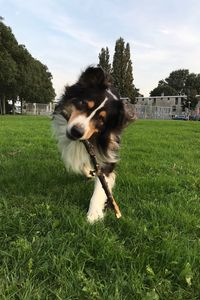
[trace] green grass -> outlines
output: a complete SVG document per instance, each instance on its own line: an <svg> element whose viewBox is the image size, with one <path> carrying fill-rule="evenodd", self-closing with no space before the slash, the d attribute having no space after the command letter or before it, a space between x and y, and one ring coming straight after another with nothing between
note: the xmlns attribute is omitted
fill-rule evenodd
<svg viewBox="0 0 200 300"><path fill-rule="evenodd" d="M86 212L94 184L79 176L67 174L65 170L50 130L50 120L46 117L9 116L0 118L0 299L29 299L125 300L175 300L200 300L200 122L164 121L138 121L127 129L123 136L120 164L117 169L118 175L114 194L124 216L118 221L110 210L102 222L91 225L86 222Z"/></svg>

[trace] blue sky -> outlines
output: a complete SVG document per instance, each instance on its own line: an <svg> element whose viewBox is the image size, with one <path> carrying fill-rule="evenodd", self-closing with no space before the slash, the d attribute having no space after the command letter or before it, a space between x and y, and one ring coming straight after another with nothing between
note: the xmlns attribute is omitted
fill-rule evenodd
<svg viewBox="0 0 200 300"><path fill-rule="evenodd" d="M82 70L88 65L98 63L98 55L102 47L108 46L112 58L116 39L123 37L125 41L130 43L133 66L134 83L144 95L148 95L151 90L156 86L159 80L167 77L171 71L181 68L188 68L191 72L200 73L200 0L123 0L92 0L23 0L0 0L0 15L4 17L6 25L11 27L19 43L24 44L32 55L47 65L53 76L53 82L58 98L62 92L64 85L73 83L77 78Z"/></svg>

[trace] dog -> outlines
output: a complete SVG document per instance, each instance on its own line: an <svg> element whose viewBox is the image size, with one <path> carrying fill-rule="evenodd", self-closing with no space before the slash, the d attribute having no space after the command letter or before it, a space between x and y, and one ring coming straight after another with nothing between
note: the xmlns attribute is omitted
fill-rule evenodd
<svg viewBox="0 0 200 300"><path fill-rule="evenodd" d="M70 86L65 86L65 91L57 105L53 114L53 125L54 131L65 167L69 171L84 175L89 178L92 177L94 167L91 163L90 157L86 150L84 144L80 141L88 140L92 143L98 163L105 176L110 192L114 186L116 176L114 172L115 166L119 159L120 137L123 130L127 125L135 119L134 107L130 102L121 99L116 89L113 87L111 77L100 67L90 66L81 74L77 82ZM91 198L87 215L87 220L92 223L103 218L107 199L98 177L95 177L95 182L93 194Z"/></svg>

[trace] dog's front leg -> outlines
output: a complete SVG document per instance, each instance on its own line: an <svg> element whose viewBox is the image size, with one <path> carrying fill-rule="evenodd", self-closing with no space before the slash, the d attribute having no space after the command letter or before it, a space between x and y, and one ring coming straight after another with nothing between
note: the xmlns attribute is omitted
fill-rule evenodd
<svg viewBox="0 0 200 300"><path fill-rule="evenodd" d="M92 223L98 220L103 218L105 205L107 198L104 190L98 178L98 176L95 180L95 184L94 191L92 197L90 201L89 209L87 214L87 218L90 223ZM110 173L109 176L105 176L106 180L110 190L111 191L114 186L115 180L115 175L114 173Z"/></svg>

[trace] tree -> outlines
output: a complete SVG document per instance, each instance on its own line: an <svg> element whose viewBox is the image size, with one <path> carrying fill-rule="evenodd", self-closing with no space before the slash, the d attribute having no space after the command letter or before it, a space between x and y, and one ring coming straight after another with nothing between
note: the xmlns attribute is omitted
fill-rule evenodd
<svg viewBox="0 0 200 300"><path fill-rule="evenodd" d="M177 94L185 94L186 90L185 89L186 85L186 81L189 74L189 70L187 69L180 69L175 71L174 71L170 73L169 77L165 79L166 83L173 88L179 93Z"/></svg>
<svg viewBox="0 0 200 300"><path fill-rule="evenodd" d="M29 102L44 103L48 103L53 100L55 96L55 92L52 86L51 82L52 76L50 72L48 70L47 66L44 65L39 61L35 59L31 63L31 70L29 84L31 84L31 88L28 93L28 91L26 91L26 98Z"/></svg>
<svg viewBox="0 0 200 300"><path fill-rule="evenodd" d="M167 84L164 80L160 80L162 81L159 81L158 86L151 91L150 94L151 97L156 96L161 96L163 94L169 96L177 95L178 94L177 90L176 90L172 87Z"/></svg>
<svg viewBox="0 0 200 300"><path fill-rule="evenodd" d="M52 85L52 76L47 67L37 60L33 58L24 45L19 45L12 32L10 28L3 24L0 19L0 90L0 113L5 114L7 105L8 103L8 99L12 99L13 105L13 113L14 111L14 104L17 99L22 101L37 102L48 103L53 100L55 96L55 92Z"/></svg>
<svg viewBox="0 0 200 300"><path fill-rule="evenodd" d="M200 74L190 73L187 77L185 87L185 92L187 95L187 106L192 108L196 108L195 107L198 101L196 95L199 95L200 93Z"/></svg>
<svg viewBox="0 0 200 300"><path fill-rule="evenodd" d="M18 70L17 76L18 88L18 97L21 103L21 111L22 113L23 101L26 99L28 102L28 96L33 87L31 81L31 75L32 71L31 64L33 60L32 56L31 56L24 45L19 45L15 53L15 61L17 62Z"/></svg>
<svg viewBox="0 0 200 300"><path fill-rule="evenodd" d="M99 61L98 66L101 66L109 75L111 72L111 67L110 60L110 56L108 47L104 48L102 48L100 53L99 54Z"/></svg>
<svg viewBox="0 0 200 300"><path fill-rule="evenodd" d="M13 60L12 52L14 48L15 48L17 44L15 39L11 32L10 28L6 27L1 21L0 24L0 71L1 69L0 76L0 113L5 115L6 111L7 103L7 99L11 98L16 91L17 83L16 77L17 75L17 65L14 59Z"/></svg>
<svg viewBox="0 0 200 300"><path fill-rule="evenodd" d="M116 42L115 46L115 50L113 58L113 66L112 71L113 81L121 96L122 97L129 97L132 103L133 102L135 101L135 96L139 95L139 90L135 88L134 84L133 83L133 74L132 63L130 55L130 46L128 42L125 47L125 45L124 38L119 38Z"/></svg>
<svg viewBox="0 0 200 300"><path fill-rule="evenodd" d="M200 74L191 73L190 74L188 69L181 69L171 72L170 75L164 80L160 80L157 87L151 91L150 96L159 96L163 93L166 95L171 96L180 94L185 95L183 94L187 95L187 99L185 103L185 107L189 107L193 108L197 105L197 100L196 95L200 93Z"/></svg>
<svg viewBox="0 0 200 300"><path fill-rule="evenodd" d="M133 83L134 78L133 77L133 73L132 62L130 56L130 46L128 42L126 45L125 52L126 68L125 75L124 88L124 92L125 92L127 97L131 99L131 100L133 103L135 98L138 94L138 90L135 87Z"/></svg>
<svg viewBox="0 0 200 300"><path fill-rule="evenodd" d="M124 42L123 38L119 38L116 42L115 46L115 50L113 58L112 75L114 83L114 84L118 90L118 91L122 97L126 97L124 87L126 68L125 49Z"/></svg>

